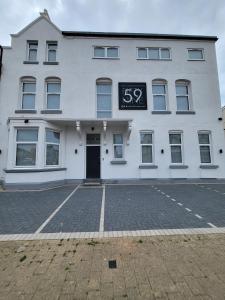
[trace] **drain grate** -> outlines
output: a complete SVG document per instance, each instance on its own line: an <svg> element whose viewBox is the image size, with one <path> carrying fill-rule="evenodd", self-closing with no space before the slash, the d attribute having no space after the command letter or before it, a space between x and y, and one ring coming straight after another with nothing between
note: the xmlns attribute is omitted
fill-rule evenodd
<svg viewBox="0 0 225 300"><path fill-rule="evenodd" d="M117 268L117 264L116 260L109 260L108 263L110 269L116 269Z"/></svg>

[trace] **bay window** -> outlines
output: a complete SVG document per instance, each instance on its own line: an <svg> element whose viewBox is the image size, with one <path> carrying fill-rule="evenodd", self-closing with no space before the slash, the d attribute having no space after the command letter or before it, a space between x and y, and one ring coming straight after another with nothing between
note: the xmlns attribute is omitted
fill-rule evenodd
<svg viewBox="0 0 225 300"><path fill-rule="evenodd" d="M46 144L46 165L50 166L59 165L59 159L60 141L60 133L54 130L50 129L46 129L46 140L45 138Z"/></svg>

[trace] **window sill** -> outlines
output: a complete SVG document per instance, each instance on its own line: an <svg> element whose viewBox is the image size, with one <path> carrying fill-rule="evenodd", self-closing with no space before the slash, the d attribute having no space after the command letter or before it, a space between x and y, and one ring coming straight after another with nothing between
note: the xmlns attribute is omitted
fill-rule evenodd
<svg viewBox="0 0 225 300"><path fill-rule="evenodd" d="M54 110L48 109L50 110L41 110L41 114L62 114L62 110Z"/></svg>
<svg viewBox="0 0 225 300"><path fill-rule="evenodd" d="M150 113L155 114L171 114L171 111L163 110L162 111L158 110L155 110Z"/></svg>
<svg viewBox="0 0 225 300"><path fill-rule="evenodd" d="M44 60L43 65L59 65L59 62L55 62L57 61L53 62L45 61Z"/></svg>
<svg viewBox="0 0 225 300"><path fill-rule="evenodd" d="M23 61L23 64L39 64L39 62L37 61Z"/></svg>
<svg viewBox="0 0 225 300"><path fill-rule="evenodd" d="M196 114L195 111L176 111L176 114Z"/></svg>
<svg viewBox="0 0 225 300"><path fill-rule="evenodd" d="M189 167L186 165L169 165L169 168L172 169L186 169Z"/></svg>
<svg viewBox="0 0 225 300"><path fill-rule="evenodd" d="M28 169L4 169L5 173L28 173L43 172L47 172L60 171L64 171L68 169L66 168L45 168L39 169L32 168Z"/></svg>
<svg viewBox="0 0 225 300"><path fill-rule="evenodd" d="M216 169L220 167L217 165L211 165L213 164L205 165L203 164L199 166L201 169Z"/></svg>
<svg viewBox="0 0 225 300"><path fill-rule="evenodd" d="M143 58L137 58L135 59L140 60L147 61L145 60L152 61L172 61L172 59L157 59Z"/></svg>
<svg viewBox="0 0 225 300"><path fill-rule="evenodd" d="M120 58L118 57L112 58L114 57L93 57L93 59L100 59L113 60L120 60Z"/></svg>
<svg viewBox="0 0 225 300"><path fill-rule="evenodd" d="M186 61L205 61L205 59L189 59Z"/></svg>
<svg viewBox="0 0 225 300"><path fill-rule="evenodd" d="M27 110L29 109L25 110L15 110L15 113L26 114L36 114L37 112L37 110L31 110L33 109Z"/></svg>
<svg viewBox="0 0 225 300"><path fill-rule="evenodd" d="M127 164L127 161L123 160L113 160L109 163L116 165L122 165Z"/></svg>
<svg viewBox="0 0 225 300"><path fill-rule="evenodd" d="M156 169L159 167L157 165L147 164L141 164L140 166L139 164L139 169Z"/></svg>

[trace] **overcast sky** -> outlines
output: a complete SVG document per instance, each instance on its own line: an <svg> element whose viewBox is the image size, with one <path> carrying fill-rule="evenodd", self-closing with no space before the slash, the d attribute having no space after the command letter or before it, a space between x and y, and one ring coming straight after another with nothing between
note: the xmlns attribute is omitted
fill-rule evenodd
<svg viewBox="0 0 225 300"><path fill-rule="evenodd" d="M39 16L39 12L46 8L53 22L62 30L116 31L131 32L166 33L177 34L217 35L220 40L216 43L222 105L225 105L225 5L225 0L0 0L0 44L5 45L10 45L10 33L16 33L33 20Z"/></svg>

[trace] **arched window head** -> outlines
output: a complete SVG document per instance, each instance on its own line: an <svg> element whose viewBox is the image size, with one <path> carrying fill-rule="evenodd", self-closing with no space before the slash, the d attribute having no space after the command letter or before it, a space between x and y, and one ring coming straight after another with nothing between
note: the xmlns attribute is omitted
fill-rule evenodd
<svg viewBox="0 0 225 300"><path fill-rule="evenodd" d="M163 79L154 79L153 81L152 79L152 84L153 102L153 107L154 111L163 111L167 110L167 81Z"/></svg>
<svg viewBox="0 0 225 300"><path fill-rule="evenodd" d="M46 108L50 110L59 110L61 105L60 103L61 85L61 79L57 77L49 77L45 79L46 85Z"/></svg>
<svg viewBox="0 0 225 300"><path fill-rule="evenodd" d="M34 110L35 108L36 87L36 78L31 76L25 76L20 78L21 94L21 109L24 110Z"/></svg>
<svg viewBox="0 0 225 300"><path fill-rule="evenodd" d="M185 79L178 79L180 80L176 80L176 93L177 107L177 111L189 111L190 109L190 81Z"/></svg>
<svg viewBox="0 0 225 300"><path fill-rule="evenodd" d="M97 104L97 118L111 118L112 116L112 80L109 78L98 78L96 81Z"/></svg>

